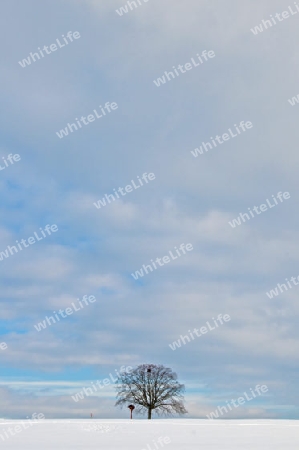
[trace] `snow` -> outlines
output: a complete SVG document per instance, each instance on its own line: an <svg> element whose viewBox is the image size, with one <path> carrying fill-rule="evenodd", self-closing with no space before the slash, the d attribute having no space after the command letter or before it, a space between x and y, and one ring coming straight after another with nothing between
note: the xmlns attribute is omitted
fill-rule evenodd
<svg viewBox="0 0 299 450"><path fill-rule="evenodd" d="M217 420L178 419L164 420L99 420L95 419L79 420L41 420L26 429L20 427L22 421L1 419L0 424L0 449L27 450L73 450L80 449L85 450L102 449L145 450L208 450L299 450L299 421L285 420ZM9 436L9 426L13 431L18 424L20 431L13 436ZM1 435L5 437L5 430L8 437L3 441Z"/></svg>

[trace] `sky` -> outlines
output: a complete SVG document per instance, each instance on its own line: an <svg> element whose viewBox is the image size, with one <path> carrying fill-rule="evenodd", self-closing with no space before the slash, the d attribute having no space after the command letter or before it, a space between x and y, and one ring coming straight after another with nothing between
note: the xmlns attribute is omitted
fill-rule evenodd
<svg viewBox="0 0 299 450"><path fill-rule="evenodd" d="M98 418L128 418L129 410L116 408L113 383L77 402L72 397L79 391L125 367L143 364L162 364L173 369L185 387L185 404L189 418L205 418L211 411L261 384L267 386L267 392L225 413L222 418L299 419L298 376L298 289L290 277L299 277L298 152L299 103L287 101L299 93L298 36L299 13L293 1L279 0L200 0L141 0L130 8L124 0L8 0L1 4L1 117L0 174L1 204L0 253L37 234L34 243L1 258L0 388L0 417L20 419L36 411L48 418L88 418L91 412ZM230 320L172 350L170 344L221 315L229 314ZM70 307L79 309L38 331L35 326L56 312ZM250 30L284 10L290 13L285 19L254 33ZM168 254L166 263L137 277L135 272ZM193 156L194 150L222 135L224 140ZM271 296L266 294L288 279L290 284ZM77 123L78 129L59 137L68 124ZM43 57L34 61L28 57L46 46ZM97 299L88 305L81 303L84 295ZM193 250L175 253L182 243ZM253 214L253 208L264 204L264 211ZM252 212L248 219L239 219L249 208ZM118 199L106 198L120 188ZM48 224L57 231L43 231Z"/></svg>

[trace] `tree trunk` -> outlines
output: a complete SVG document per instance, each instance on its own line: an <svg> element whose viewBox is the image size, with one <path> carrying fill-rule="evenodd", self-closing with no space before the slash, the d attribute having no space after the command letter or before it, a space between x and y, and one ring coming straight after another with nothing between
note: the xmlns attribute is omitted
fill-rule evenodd
<svg viewBox="0 0 299 450"><path fill-rule="evenodd" d="M148 419L152 419L151 418L152 409L150 408L148 408Z"/></svg>

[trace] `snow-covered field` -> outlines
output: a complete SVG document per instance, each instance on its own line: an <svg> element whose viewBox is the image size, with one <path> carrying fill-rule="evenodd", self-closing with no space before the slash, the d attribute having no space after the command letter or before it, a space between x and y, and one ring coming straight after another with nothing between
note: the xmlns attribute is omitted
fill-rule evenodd
<svg viewBox="0 0 299 450"><path fill-rule="evenodd" d="M0 448L18 450L72 450L81 449L87 450L98 449L147 450L174 449L181 450L299 450L299 421L283 420L231 420L227 421L191 420L138 420L134 421L120 420L44 420L34 424L26 429L22 428L21 421L0 420ZM8 431L9 426L13 431L18 424L17 433ZM10 436L3 440L2 436Z"/></svg>

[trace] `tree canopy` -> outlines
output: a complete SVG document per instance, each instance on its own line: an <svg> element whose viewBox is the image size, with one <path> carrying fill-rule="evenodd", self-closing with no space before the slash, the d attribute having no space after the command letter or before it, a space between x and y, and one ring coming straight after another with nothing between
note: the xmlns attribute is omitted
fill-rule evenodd
<svg viewBox="0 0 299 450"><path fill-rule="evenodd" d="M182 394L186 388L177 381L177 374L170 369L163 366L164 365L142 364L129 372L121 372L116 382L117 399L115 406L122 406L131 403L135 405L137 413L147 413L148 420L152 418L152 411L154 411L159 415L187 414L187 412L183 404L184 398Z"/></svg>

